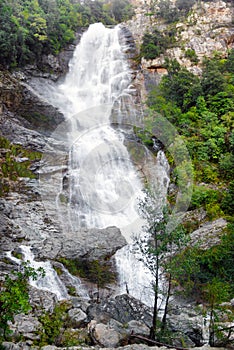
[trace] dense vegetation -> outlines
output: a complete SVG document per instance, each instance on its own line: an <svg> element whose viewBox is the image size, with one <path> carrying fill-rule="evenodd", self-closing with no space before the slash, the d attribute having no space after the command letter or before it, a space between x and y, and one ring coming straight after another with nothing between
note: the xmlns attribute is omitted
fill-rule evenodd
<svg viewBox="0 0 234 350"><path fill-rule="evenodd" d="M169 273L167 263L164 268L169 279L172 275L173 293L177 292L186 295L199 303L203 303L206 313L207 309L210 315L209 344L214 345L218 341L220 345L227 345L230 341L231 329L223 329L219 322L225 316L229 322L233 322L233 308L228 308L224 302L230 301L234 296L233 282L234 278L233 256L234 232L233 218L234 208L234 70L234 50L231 50L225 60L217 55L212 59L204 59L200 77L193 74L175 60L166 60L165 68L167 68L168 74L164 75L159 85L150 89L147 102L149 109L146 113L146 130L135 129L136 134L148 147L152 147L153 128L154 121L161 120L160 115L171 122L181 136L189 152L193 165L194 187L189 210L205 208L207 221L223 217L228 221L228 225L220 235L220 242L213 246L201 249L198 241L196 245L188 244L172 258ZM181 181L172 155L166 150L171 167L171 179L178 186ZM188 234L196 229L201 223L189 218L182 224ZM170 194L168 198L172 208L175 204L174 197ZM154 30L152 35L159 34Z"/></svg>
<svg viewBox="0 0 234 350"><path fill-rule="evenodd" d="M25 1L19 0L0 0L0 66L7 68L21 66L41 59L42 54L57 53L67 44L72 42L75 38L75 33L80 27L84 27L95 22L103 22L104 24L111 25L129 19L133 14L133 10L128 0L112 0L108 1L96 0L75 1L69 0L29 0Z"/></svg>
<svg viewBox="0 0 234 350"><path fill-rule="evenodd" d="M150 93L148 99L148 104L151 110L160 114L167 118L177 129L182 136L188 149L193 162L194 170L195 185L192 200L190 205L190 209L195 209L203 206L207 211L209 218L213 219L223 215L232 215L233 211L233 182L232 182L234 171L234 130L234 50L232 50L226 59L215 58L211 60L205 60L203 66L203 73L201 78L197 77L185 68L180 67L177 61L167 61L168 75L163 77L159 87L153 88ZM176 182L176 170L172 176Z"/></svg>
<svg viewBox="0 0 234 350"><path fill-rule="evenodd" d="M204 60L202 77L198 77L179 65L177 61L167 61L168 75L163 77L159 86L151 90L148 99L148 106L155 116L159 113L169 120L175 126L182 137L189 151L194 166L194 189L190 205L191 210L203 207L207 213L207 217L211 220L223 216L232 223L234 196L234 184L233 180L234 170L234 77L234 50L232 50L226 59L215 58L211 60ZM233 258L233 249L234 227L230 224L220 246L211 248L204 253L197 248L189 248L178 258L184 269L185 261L193 255L193 262L189 266L190 270L192 265L195 268L187 280L185 275L179 279L181 283L189 283L194 287L189 290L193 294L197 294L198 290L202 296L206 298L204 291L206 284L218 279L220 283L227 284L229 291L224 298L233 297L233 287L232 282L234 274L233 266L230 262ZM171 177L177 184L177 175L176 170L171 159L172 171ZM188 224L187 228L188 232L192 229ZM173 199L169 198L172 205Z"/></svg>

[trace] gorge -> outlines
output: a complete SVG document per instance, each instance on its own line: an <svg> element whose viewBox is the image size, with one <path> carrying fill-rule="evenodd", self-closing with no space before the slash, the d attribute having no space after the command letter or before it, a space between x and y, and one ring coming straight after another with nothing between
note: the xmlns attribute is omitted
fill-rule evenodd
<svg viewBox="0 0 234 350"><path fill-rule="evenodd" d="M178 255L177 266L168 318L170 346L187 348L209 344L220 345L233 343L233 305L232 292L211 304L206 295L209 283L226 274L218 272L216 277L206 270L206 258L213 267L213 246L226 263L227 275L232 276L231 263L233 253L226 248L232 235L230 228L230 210L224 197L230 183L232 167L222 176L215 156L209 159L204 154L209 148L223 159L231 154L232 117L231 56L227 51L216 65L222 68L225 79L229 79L222 97L227 102L219 104L221 117L215 105L221 97L206 96L204 80L202 92L197 81L191 74L183 87L197 83L196 88L186 94L180 86L180 96L176 96L177 108L172 101L177 86L173 85L180 73L169 66L165 68L167 60L175 58L191 72L202 74L202 44L193 46L201 61L196 64L181 56L192 42L182 42L185 48L175 49L180 40L174 42L175 48L170 48L153 61L138 56L142 42L146 45L144 32L156 26L167 33L167 24L160 24L161 19L149 13L150 4L137 1L136 13L132 20L115 26L105 26L101 23L94 23L77 35L78 46L73 44L64 55L68 67L66 75L59 69L59 59L54 55L42 56L48 68L40 70L35 64L11 71L1 71L0 81L1 87L1 175L0 222L1 228L0 239L1 293L4 297L6 275L12 276L12 270L21 271L21 264L28 260L34 269L42 266L47 276L30 282L29 293L32 310L28 313L15 315L15 322L9 322L13 334L3 341L3 347L10 350L47 349L94 345L111 348L137 342L133 335L148 337L152 323L153 290L151 273L145 267L144 258L134 253L134 239L144 234L145 223L140 213L140 205L144 198L144 187L148 185L156 191L159 218L166 199L176 213L176 207L183 211L190 210L178 217L191 240L190 246ZM203 24L206 29L204 10L209 13L210 31L214 20L209 2L194 5L184 24L175 24L183 40L187 40L186 31L206 41L197 31ZM214 7L223 19L217 22L226 29L214 28L212 47L220 47L232 31L228 21L233 8L229 2L216 1ZM149 123L158 113L167 118L176 132L168 128L167 142ZM171 98L167 97L167 108L163 105L166 94L157 90L158 84L169 71L168 77L173 76ZM170 141L171 134L177 138L180 133L192 159L182 169L184 147ZM221 326L229 331L212 339L212 313L214 309L218 316L217 328ZM201 261L201 275L186 276L190 262L186 254L190 249L194 267L198 268ZM194 169L194 193L186 192L186 180L192 186L192 177L186 177L192 161ZM199 137L203 137L204 148L200 149ZM197 97L196 101L190 101L191 95ZM178 103L188 101L188 107ZM183 80L188 73L182 70ZM194 290L190 295L189 282ZM205 98L203 103L197 91ZM210 172L208 166L212 166L213 178ZM218 288L215 297L222 294ZM209 48L207 52L211 56L213 51ZM219 180L213 180L216 173ZM200 132L195 141L196 131ZM203 118L207 126L204 130ZM163 119L157 118L159 124ZM162 284L167 285L167 279ZM219 282L213 288L219 287Z"/></svg>

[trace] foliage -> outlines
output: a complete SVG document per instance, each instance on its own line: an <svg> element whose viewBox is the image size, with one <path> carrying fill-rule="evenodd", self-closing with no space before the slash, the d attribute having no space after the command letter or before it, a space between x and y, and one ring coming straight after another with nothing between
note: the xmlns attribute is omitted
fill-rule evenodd
<svg viewBox="0 0 234 350"><path fill-rule="evenodd" d="M201 82L202 87L204 96L207 98L209 95L213 96L222 91L223 91L224 87L224 79L223 75L219 69L217 62L217 60L208 60L206 59L203 64L203 72Z"/></svg>
<svg viewBox="0 0 234 350"><path fill-rule="evenodd" d="M211 220L223 216L231 222L234 210L234 185L233 181L234 169L234 120L233 101L234 94L233 61L234 54L232 49L226 60L216 57L212 59L206 59L203 64L202 76L198 77L189 72L185 68L181 68L177 61L166 60L166 67L169 75L163 77L159 86L153 88L149 93L147 103L156 119L159 112L173 124L181 135L189 151L193 163L193 167L195 184L189 210L204 208L206 212L206 219ZM173 257L171 266L173 278L173 284L174 290L193 298L199 303L205 303L210 315L210 344L214 345L214 338L220 338L221 345L229 342L229 331L222 331L218 323L218 311L226 315L225 311L220 304L233 298L234 285L233 250L234 229L233 224L229 224L227 231L222 233L221 243L202 251L198 246L185 248ZM177 178L175 163L171 159L171 178L176 184ZM186 228L191 229L186 222Z"/></svg>
<svg viewBox="0 0 234 350"><path fill-rule="evenodd" d="M134 15L134 11L132 6L128 0L112 0L111 2L106 5L109 6L109 11L112 16L117 23L128 20L129 19Z"/></svg>
<svg viewBox="0 0 234 350"><path fill-rule="evenodd" d="M177 61L166 60L166 67L168 71L168 75L162 78L160 85L152 89L149 94L147 103L151 110L162 115L175 125L177 129L183 136L194 165L195 179L198 182L222 184L226 186L224 182L233 179L233 164L234 160L233 155L234 136L233 131L234 122L233 101L233 82L230 78L231 63L230 53L226 61L215 58L204 62L203 76L200 79L189 72L185 68L181 68ZM216 205L220 201L222 196L216 194L218 199L211 200L209 210L212 211L212 204ZM223 189L216 186L216 190L224 195ZM216 210L217 215L221 213L220 210ZM206 205L204 200L200 205Z"/></svg>
<svg viewBox="0 0 234 350"><path fill-rule="evenodd" d="M156 29L154 29L152 33L145 33L143 37L143 41L141 46L140 53L141 56L147 59L153 59L157 57L161 54L175 42L175 32L173 29L165 31L163 33Z"/></svg>
<svg viewBox="0 0 234 350"><path fill-rule="evenodd" d="M69 0L55 0L51 1L43 0L29 0L25 1L17 0L10 1L4 0L0 0L0 20L1 24L0 35L0 64L5 68L20 66L34 62L44 54L53 53L57 53L66 45L72 42L75 38L76 31L80 28L96 22L102 22L105 24L114 24L130 18L133 14L133 10L128 0L123 0L119 1L86 0L82 2Z"/></svg>
<svg viewBox="0 0 234 350"><path fill-rule="evenodd" d="M67 314L68 309L68 305L66 302L57 303L54 309L53 312L46 312L39 317L39 321L40 321L43 327L43 331L40 335L40 346L47 345L47 344L60 345L62 328L66 327L69 321L68 312Z"/></svg>
<svg viewBox="0 0 234 350"><path fill-rule="evenodd" d="M176 0L176 4L175 4L178 9L182 12L182 14L186 16L189 12L193 5L195 4L196 0L185 0L187 1L181 0Z"/></svg>
<svg viewBox="0 0 234 350"><path fill-rule="evenodd" d="M174 275L175 279L174 283L180 286L178 290L184 294L197 300L197 302L205 304L209 314L209 344L214 347L215 339L219 339L220 344L229 344L230 332L225 333L219 323L220 319L219 315L223 315L231 321L233 321L233 313L226 307L224 303L230 300L234 295L234 269L233 265L234 253L233 249L234 237L234 224L229 224L221 239L220 243L205 250L198 249L198 246L192 247L188 247L173 258L171 263L176 267ZM232 330L227 327L226 331Z"/></svg>
<svg viewBox="0 0 234 350"><path fill-rule="evenodd" d="M199 78L190 72L185 68L177 68L177 70L167 65L168 71L170 73L162 78L161 86L162 94L165 99L175 103L179 107L180 107L182 111L186 111L189 108L195 105L197 98L201 95L202 91L200 83Z"/></svg>
<svg viewBox="0 0 234 350"><path fill-rule="evenodd" d="M228 294L215 296L222 301L227 301L234 296L233 292L234 290L234 268L233 264L234 254L233 250L234 236L234 228L233 224L229 224L227 230L223 235L220 243L204 251L195 246L196 247L188 247L176 256L173 260L174 265L178 267L175 274L177 280L185 290L187 294L197 297L198 295L203 298L203 301L208 301L209 297L207 293L207 286L214 281L218 281L223 284L228 284Z"/></svg>
<svg viewBox="0 0 234 350"><path fill-rule="evenodd" d="M185 57L191 59L189 60L195 64L197 64L199 62L198 58L194 49L187 49L185 52Z"/></svg>
<svg viewBox="0 0 234 350"><path fill-rule="evenodd" d="M5 279L0 285L0 340L2 336L5 339L10 334L9 321L14 322L14 316L20 313L27 313L31 308L29 301L28 288L28 279L31 278L35 280L37 279L39 275L44 275L44 271L40 267L37 271L31 267L26 263L22 264L22 270L18 272L14 272L10 275L6 275Z"/></svg>
<svg viewBox="0 0 234 350"><path fill-rule="evenodd" d="M165 336L169 301L171 294L171 285L173 277L173 271L171 263L171 256L177 252L186 241L183 227L174 225L176 229L170 229L171 225L171 218L169 215L168 208L164 209L163 214L161 211L159 202L156 194L152 190L146 192L146 195L144 199L140 204L141 215L146 220L145 233L145 237L135 237L135 248L138 253L140 252L140 259L151 273L153 279L152 283L154 294L154 309L150 334L150 338L160 340ZM158 313L160 297L162 291L159 286L159 281L162 269L168 277L168 285L166 286L165 297L166 299L164 313L162 322L159 326Z"/></svg>
<svg viewBox="0 0 234 350"><path fill-rule="evenodd" d="M180 20L183 20L189 13L193 5L195 4L196 0L175 0L177 1L173 2L170 0L161 0L154 2L151 6L151 15L157 16L159 19L163 19L167 24L175 23Z"/></svg>
<svg viewBox="0 0 234 350"><path fill-rule="evenodd" d="M0 136L0 147L2 150L2 155L0 161L0 196L2 196L8 192L13 189L18 179L22 177L34 178L35 176L29 168L32 162L41 158L41 154L39 152L35 152L27 150L18 145L11 144L6 138Z"/></svg>
<svg viewBox="0 0 234 350"><path fill-rule="evenodd" d="M229 54L226 61L226 70L229 72L234 74L234 49L232 49Z"/></svg>
<svg viewBox="0 0 234 350"><path fill-rule="evenodd" d="M221 206L224 212L230 215L233 215L234 211L234 181L231 181L228 188L227 192L226 192L222 201Z"/></svg>
<svg viewBox="0 0 234 350"><path fill-rule="evenodd" d="M112 271L110 261L92 260L94 261L84 260L72 259L60 258L59 260L69 271L73 275L88 279L91 282L97 284L98 288L103 288L106 284L114 282L116 279L115 273Z"/></svg>
<svg viewBox="0 0 234 350"><path fill-rule="evenodd" d="M59 346L65 347L72 346L86 345L90 343L90 340L88 336L87 331L81 328L77 329L73 329L73 322L69 316L68 312L71 307L70 303L67 301L61 301L55 305L53 311L46 311L41 315L39 316L39 320L42 325L42 330L38 332L39 340L35 343L41 347L49 344Z"/></svg>

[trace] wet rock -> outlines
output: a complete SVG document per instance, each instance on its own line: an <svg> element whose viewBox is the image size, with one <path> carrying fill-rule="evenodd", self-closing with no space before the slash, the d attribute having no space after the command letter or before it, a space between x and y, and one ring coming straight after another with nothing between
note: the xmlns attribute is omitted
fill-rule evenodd
<svg viewBox="0 0 234 350"><path fill-rule="evenodd" d="M31 127L30 123L24 119L9 111L6 111L0 115L0 121L1 135L5 137L10 141L16 144L18 144L33 151L37 151L42 152L47 142L46 137L36 131L30 129Z"/></svg>
<svg viewBox="0 0 234 350"><path fill-rule="evenodd" d="M20 104L22 100L22 88L18 81L7 71L0 71L0 103L1 107L3 105L7 108L12 111L16 111Z"/></svg>
<svg viewBox="0 0 234 350"><path fill-rule="evenodd" d="M17 112L21 119L26 119L26 125L29 121L30 129L34 128L46 134L50 132L59 124L64 121L64 117L56 108L51 105L40 99L36 93L26 82L18 80L12 75L8 72L0 72L0 85L1 89L0 98L0 105L6 107L8 111L15 113Z"/></svg>
<svg viewBox="0 0 234 350"><path fill-rule="evenodd" d="M69 309L68 314L74 327L78 328L79 327L87 321L87 315L81 309L77 308L74 308L70 310Z"/></svg>
<svg viewBox="0 0 234 350"><path fill-rule="evenodd" d="M70 300L72 304L72 305L74 308L78 308L85 312L86 314L87 309L90 305L90 303L82 298L78 297L71 297Z"/></svg>
<svg viewBox="0 0 234 350"><path fill-rule="evenodd" d="M45 134L49 134L49 132L54 130L58 125L64 121L63 115L57 109L40 98L38 96L34 90L30 86L25 83L21 83L22 91L22 97L21 102L17 109L17 113L22 117L29 121L33 128L44 133Z"/></svg>

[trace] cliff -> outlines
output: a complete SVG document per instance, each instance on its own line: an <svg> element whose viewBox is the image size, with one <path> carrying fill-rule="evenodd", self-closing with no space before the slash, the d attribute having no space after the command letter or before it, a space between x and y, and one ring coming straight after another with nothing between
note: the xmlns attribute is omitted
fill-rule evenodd
<svg viewBox="0 0 234 350"><path fill-rule="evenodd" d="M135 17L127 23L128 26L136 42L139 50L142 43L143 35L147 32L151 33L153 29L157 29L163 33L169 30L173 30L175 34L175 42L167 49L163 55L151 60L147 60L143 57L141 61L142 70L148 70L161 75L166 73L165 69L163 66L167 57L170 59L176 59L180 64L196 74L201 74L201 64L204 57L210 58L219 53L223 58L227 56L228 51L234 47L234 34L233 23L234 9L231 2L218 1L206 2L200 1L195 3L191 8L188 14L181 22L180 19L168 24L158 13L157 1L152 12L152 1L132 1L137 8ZM193 50L198 62L194 63L185 55L188 49Z"/></svg>
<svg viewBox="0 0 234 350"><path fill-rule="evenodd" d="M68 226L57 212L57 208L51 205L50 196L54 189L48 185L46 195L39 181L57 184L62 175L62 191L58 199L64 212L69 195L68 191L69 179L67 150L64 146L62 140L50 137L59 125L64 126L64 117L60 111L41 98L33 87L32 82L51 80L55 81L65 74L68 68L68 61L75 46L70 46L64 54L43 56L41 70L35 65L29 65L22 69L14 72L0 71L0 128L1 132L0 161L0 228L0 267L1 273L0 288L6 275L18 270L18 266L26 252L25 247L30 246L36 262L49 263L66 288L67 292L65 301L59 301L58 294L30 286L29 293L32 309L28 315L18 314L10 325L12 332L12 342L4 342L4 347L9 350L28 349L56 349L67 344L66 348L78 344L80 349L85 344L113 348L139 341L133 335L147 336L151 325L152 310L129 295L126 284L126 295L115 296L116 269L112 257L117 250L127 244L118 227L110 227L103 229L89 229L77 228L72 233L65 230ZM167 58L176 60L190 71L200 76L203 58L218 55L222 58L226 58L229 50L234 48L233 9L231 2L222 1L206 2L198 1L184 18L169 24L158 14L159 8L155 2L142 0L131 0L137 11L133 19L123 24L122 41L129 48L125 52L133 65L133 85L136 103L140 105L139 96L145 101L150 85L156 84L168 73L164 65ZM204 306L200 302L199 295L196 302L175 297L169 315L170 331L173 336L172 344L175 348L183 346L193 348L208 342L206 320L203 315ZM184 224L191 227L192 246L200 242L201 248L205 250L220 243L222 235L227 225L227 221L221 218L211 221L205 211L191 210L186 215ZM146 32L152 33L156 29L162 32L174 31L174 42L158 57L151 59L139 58L140 47ZM233 299L225 305L228 314L220 312L219 317L224 326L230 327L233 310ZM149 346L133 344L121 349L144 350ZM188 57L188 49L193 51L192 57ZM58 167L54 166L53 159L57 160ZM130 141L137 136L128 135ZM46 149L50 157L43 156ZM82 275L81 280L75 274ZM234 335L230 335L231 343ZM82 291L85 284L86 292ZM217 338L216 346L220 344Z"/></svg>

